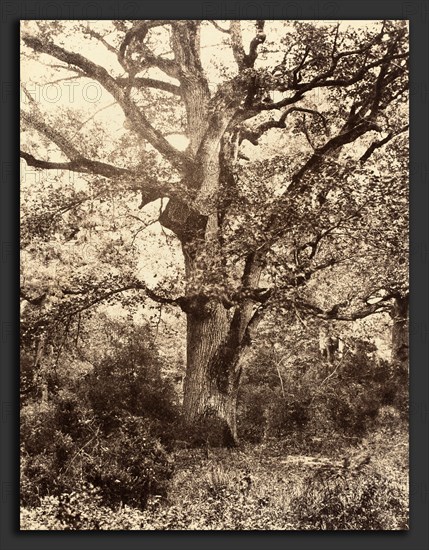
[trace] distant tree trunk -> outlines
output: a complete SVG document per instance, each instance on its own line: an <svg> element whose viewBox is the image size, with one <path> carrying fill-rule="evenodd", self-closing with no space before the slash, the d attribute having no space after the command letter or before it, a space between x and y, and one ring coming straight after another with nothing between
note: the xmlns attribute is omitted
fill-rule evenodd
<svg viewBox="0 0 429 550"><path fill-rule="evenodd" d="M42 405L46 404L48 401L48 386L46 378L46 369L43 368L43 361L45 353L46 341L46 333L37 338L36 343L36 347L34 356L33 373L33 377L35 385L38 391L39 397L39 404Z"/></svg>
<svg viewBox="0 0 429 550"><path fill-rule="evenodd" d="M328 327L322 325L319 329L319 350L322 357L326 359L329 364L332 364L334 357L335 353L339 350L339 341L338 337L332 336ZM343 349L341 344L341 348L340 355Z"/></svg>
<svg viewBox="0 0 429 550"><path fill-rule="evenodd" d="M392 356L391 354L392 363L405 373L408 373L409 345L409 336L408 329L409 325L408 320L408 307L409 299L408 295L404 296L397 295L394 300L393 307L390 314L393 322L392 329Z"/></svg>

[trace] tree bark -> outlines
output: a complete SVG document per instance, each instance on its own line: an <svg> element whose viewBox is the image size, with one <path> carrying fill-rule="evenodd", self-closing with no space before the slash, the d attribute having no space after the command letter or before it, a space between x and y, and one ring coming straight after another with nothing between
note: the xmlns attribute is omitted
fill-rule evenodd
<svg viewBox="0 0 429 550"><path fill-rule="evenodd" d="M228 310L219 300L211 299L202 304L194 304L187 313L187 366L184 384L184 411L185 419L189 426L199 426L202 420L209 434L208 441L213 445L232 446L237 443L236 409L238 392L241 374L241 359L244 351L251 343L251 337L261 318L258 310L252 300L246 299L237 304L234 309ZM257 287L264 264L252 253L248 258L242 280L244 287L252 283Z"/></svg>
<svg viewBox="0 0 429 550"><path fill-rule="evenodd" d="M205 306L201 313L188 313L187 320L187 369L184 384L184 414L186 423L190 426L199 428L204 436L211 445L235 445L237 441L236 412L237 397L240 378L239 356L237 347L230 346L230 322L228 313L220 303L211 302Z"/></svg>
<svg viewBox="0 0 429 550"><path fill-rule="evenodd" d="M241 340L238 333L238 325L234 316L220 301L209 296L192 304L187 312L187 365L184 383L184 412L185 422L196 435L212 446L234 446L237 442L236 408L240 374L239 361ZM237 107L224 105L225 98L220 94L220 103L211 117L207 111L207 100L205 88L201 84L199 94L194 93L199 88L193 84L185 93L188 105L187 109L190 140L188 150L195 157L195 169L188 179L188 185L198 191L193 206L197 213L191 213L184 223L184 231L180 231L189 293L201 293L201 271L208 285L216 286L222 277L219 271L222 262L221 255L219 204L221 181L222 140Z"/></svg>
<svg viewBox="0 0 429 550"><path fill-rule="evenodd" d="M235 311L227 310L222 301L210 295L210 287L222 289L222 188L229 189L230 181L224 181L232 170L235 157L228 148L228 132L247 95L251 80L250 75L233 80L220 87L210 98L209 86L201 64L198 22L182 21L172 25L172 45L181 85L181 94L186 107L189 142L187 153L193 160L193 166L184 175L184 184L196 193L192 206L170 200L161 218L161 223L174 231L181 241L184 255L189 304L185 308L187 316L187 365L184 383L184 414L187 425L206 432L206 441L213 445L233 445L237 442L236 405L241 370L239 362L247 327L253 315L253 304L249 299L236 306ZM262 266L252 260L249 271L243 280L243 286L257 286ZM263 21L257 28L257 41L253 43L252 58L254 62L258 44L263 43Z"/></svg>

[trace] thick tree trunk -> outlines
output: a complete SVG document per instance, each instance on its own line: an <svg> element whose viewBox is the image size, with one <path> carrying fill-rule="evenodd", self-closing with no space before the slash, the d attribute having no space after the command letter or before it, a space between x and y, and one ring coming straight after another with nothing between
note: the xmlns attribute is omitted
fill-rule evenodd
<svg viewBox="0 0 429 550"><path fill-rule="evenodd" d="M402 370L404 373L408 373L409 344L408 321L408 296L398 296L394 298L394 303L391 314L393 323L392 328L392 363Z"/></svg>
<svg viewBox="0 0 429 550"><path fill-rule="evenodd" d="M201 433L196 435L202 436L212 445L234 445L237 441L236 414L236 406L240 375L240 370L238 366L238 350L227 347L230 324L227 312L223 306L217 303L210 303L204 307L204 311L200 315L193 313L188 313L187 324L187 369L184 384L184 411L185 419L188 425L197 428Z"/></svg>
<svg viewBox="0 0 429 550"><path fill-rule="evenodd" d="M222 291L222 192L223 176L220 165L233 160L224 158L221 150L224 136L248 92L248 82L244 79L228 83L211 96L208 83L202 67L199 50L199 23L182 21L172 26L172 45L176 63L180 68L181 94L186 107L189 144L187 152L194 160L192 168L184 175L183 182L195 195L191 204L171 199L161 217L161 223L175 232L181 242L184 255L186 276L186 288L190 303L183 307L187 315L187 366L184 384L184 415L188 426L205 433L207 441L211 444L225 445L234 444L237 440L236 417L236 403L240 376L239 361L242 339L252 312L251 305L237 306L235 313L229 312L214 296L218 287Z"/></svg>

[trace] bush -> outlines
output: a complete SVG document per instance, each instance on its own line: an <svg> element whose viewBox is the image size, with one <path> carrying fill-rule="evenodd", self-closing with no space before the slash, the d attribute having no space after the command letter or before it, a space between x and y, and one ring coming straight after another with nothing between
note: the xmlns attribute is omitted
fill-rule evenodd
<svg viewBox="0 0 429 550"><path fill-rule="evenodd" d="M275 441L259 446L249 446L234 450L211 449L209 460L201 450L187 450L177 453L175 474L169 485L167 500L156 494L150 496L143 511L126 505L112 509L103 505L99 488L81 487L61 498L45 497L38 508L22 510L22 529L177 530L288 530L311 529L397 529L406 527L407 519L408 471L407 467L406 432L394 439L382 438L366 442L364 448L351 451L350 464L347 468L335 467L333 460L304 457L286 457L281 443ZM374 462L366 465L361 457L374 456Z"/></svg>
<svg viewBox="0 0 429 550"><path fill-rule="evenodd" d="M74 442L68 434L61 431L61 427L57 422L55 405L51 403L38 406L34 404L28 404L21 411L21 462L20 466L21 482L20 498L23 505L35 506L39 504L42 497L53 493L57 493L63 489L59 482L59 474L61 469L65 464L69 455L73 452Z"/></svg>
<svg viewBox="0 0 429 550"><path fill-rule="evenodd" d="M173 463L158 440L151 435L144 419L133 417L123 418L120 427L108 435L91 454L91 459L85 463L85 477L100 489L103 503L112 506L127 504L143 510L151 493L166 496L167 483L173 473Z"/></svg>
<svg viewBox="0 0 429 550"><path fill-rule="evenodd" d="M271 416L270 429L270 434L276 437L286 437L295 434L300 434L304 431L309 420L309 405L308 401L298 402L297 401L278 398L273 405L273 411Z"/></svg>
<svg viewBox="0 0 429 550"><path fill-rule="evenodd" d="M51 454L45 453L34 456L29 455L25 450L25 448L21 447L20 468L20 501L22 506L36 506L40 505L41 499L52 492L54 488L55 472L55 457Z"/></svg>
<svg viewBox="0 0 429 550"><path fill-rule="evenodd" d="M403 488L366 466L353 469L345 468L319 467L315 472L310 474L304 482L304 491L291 502L291 509L294 513L299 529L336 530L408 530L408 494Z"/></svg>
<svg viewBox="0 0 429 550"><path fill-rule="evenodd" d="M245 380L240 390L239 399L239 405L237 423L237 427L239 438L252 443L258 443L262 441L264 437L266 425L265 419L266 417L266 405L273 397L273 392L263 387L259 387L247 384Z"/></svg>
<svg viewBox="0 0 429 550"><path fill-rule="evenodd" d="M80 468L79 455L79 449L89 441L93 434L91 414L76 397L68 391L62 390L51 402L42 404L28 403L21 411L21 504L35 506L40 504L41 498L48 495L57 495L64 491L72 491L81 480L82 473Z"/></svg>
<svg viewBox="0 0 429 550"><path fill-rule="evenodd" d="M103 503L114 506L120 503L129 503L139 508L144 507L150 494L156 493L165 494L166 481L172 473L172 465L167 454L157 438L152 435L150 421L139 417L121 417L119 426L106 435L93 419L79 416L79 410L72 406L73 401L61 399L43 409L27 406L22 415L21 484L21 501L24 506L39 506L42 497L78 491L83 479L92 482L100 489Z"/></svg>
<svg viewBox="0 0 429 550"><path fill-rule="evenodd" d="M239 395L239 437L256 444L267 438L274 438L286 440L293 449L299 452L332 452L344 441L357 443L385 420L378 412L387 406L395 408L403 420L407 415L407 386L403 371L398 373L389 362L374 358L374 346L365 341L355 341L355 350L336 360L332 365L325 364L320 358L318 350L310 349L308 357L296 356L294 365L282 370L278 353L262 348L256 355L245 373Z"/></svg>
<svg viewBox="0 0 429 550"><path fill-rule="evenodd" d="M147 330L143 328L131 327L123 339L112 343L112 350L103 357L95 364L92 372L87 375L82 390L86 391L90 406L106 434L113 430L118 429L124 416L132 416L145 418L150 420L152 433L166 444L170 443L173 436L169 427L177 417L177 408L175 404L175 395L172 384L161 375L161 362L155 350L146 344L148 337Z"/></svg>
<svg viewBox="0 0 429 550"><path fill-rule="evenodd" d="M21 517L20 528L23 530L98 530L102 527L103 523L107 523L112 512L102 506L102 499L98 490L89 483L83 482L76 489L76 491L62 493L59 497L53 496L47 496L42 498L40 504L37 508L21 509Z"/></svg>
<svg viewBox="0 0 429 550"><path fill-rule="evenodd" d="M191 447L234 447L236 443L226 420L220 418L214 409L208 409L194 422L193 426L187 428L187 432L186 439Z"/></svg>
<svg viewBox="0 0 429 550"><path fill-rule="evenodd" d="M63 373L59 388L48 396L48 402L27 398L21 412L21 503L25 506L39 506L45 497L75 494L73 498L83 501L82 483L91 483L96 487L102 504L113 507L129 504L137 508L144 508L151 494L165 495L167 483L172 471L172 463L163 444L172 448L175 436L174 430L177 423L175 397L171 384L161 376L161 364L156 351L147 343L148 331L144 328L112 323L117 328L109 347L103 349L104 354L95 358L93 370L75 379Z"/></svg>

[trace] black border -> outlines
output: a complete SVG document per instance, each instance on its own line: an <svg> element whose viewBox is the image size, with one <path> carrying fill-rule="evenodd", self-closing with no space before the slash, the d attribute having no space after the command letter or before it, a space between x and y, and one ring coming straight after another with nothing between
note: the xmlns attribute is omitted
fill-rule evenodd
<svg viewBox="0 0 429 550"><path fill-rule="evenodd" d="M429 548L428 471L428 297L429 263L428 226L428 158L428 50L429 1L423 0L415 1L375 0L348 1L332 0L212 0L203 2L195 0L110 0L4 0L0 8L1 32L0 100L1 116L0 166L1 180L0 209L0 269L1 273L0 342L1 357L0 378L0 431L1 435L0 476L1 507L0 524L0 548L4 550L25 549L88 549L100 544L106 549L152 547L172 544L176 548L197 548L203 544L208 548L239 543L250 545L268 544L273 548L331 549L372 550L377 548L425 550ZM19 19L118 19L125 18L270 19L409 19L411 32L411 191L410 195L411 219L411 289L410 312L411 375L410 379L411 507L410 532L240 532L214 532L210 533L178 532L155 533L151 532L19 532L18 527L18 446L18 368L19 202L18 114L19 110Z"/></svg>

